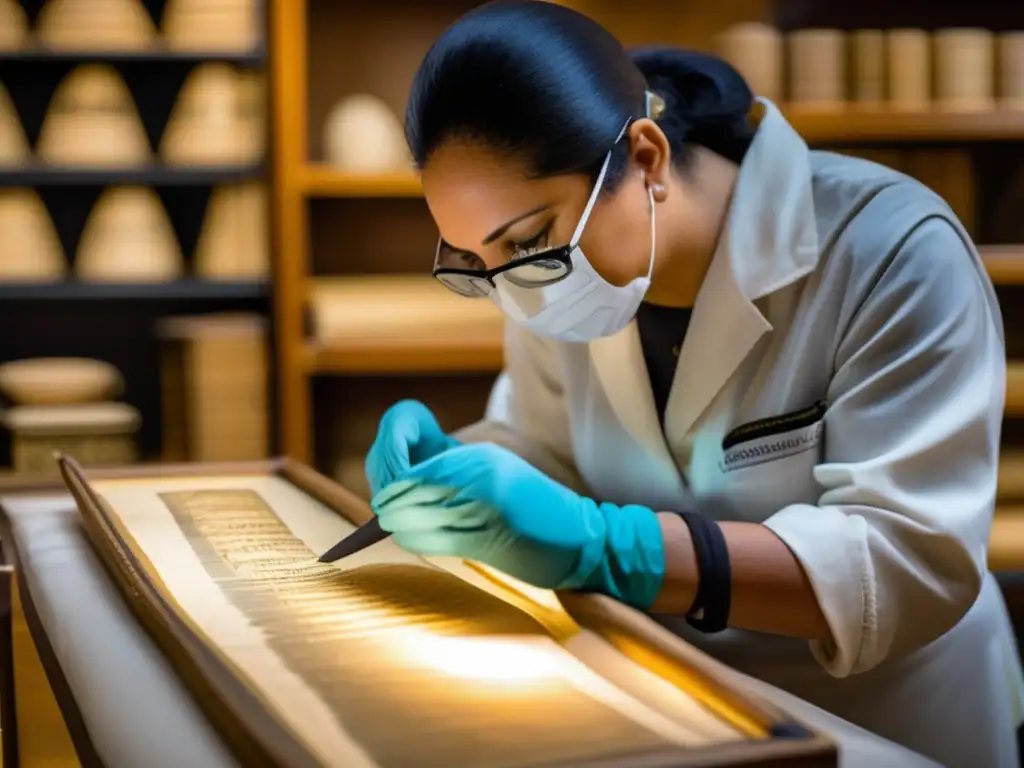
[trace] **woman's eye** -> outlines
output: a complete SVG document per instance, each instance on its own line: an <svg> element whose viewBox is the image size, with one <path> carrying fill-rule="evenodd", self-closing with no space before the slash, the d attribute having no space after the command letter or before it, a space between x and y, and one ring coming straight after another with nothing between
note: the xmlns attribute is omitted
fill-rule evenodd
<svg viewBox="0 0 1024 768"><path fill-rule="evenodd" d="M513 254L513 258L517 259L529 256L548 247L548 238L551 227L549 224L544 230L534 237L526 241L511 244Z"/></svg>

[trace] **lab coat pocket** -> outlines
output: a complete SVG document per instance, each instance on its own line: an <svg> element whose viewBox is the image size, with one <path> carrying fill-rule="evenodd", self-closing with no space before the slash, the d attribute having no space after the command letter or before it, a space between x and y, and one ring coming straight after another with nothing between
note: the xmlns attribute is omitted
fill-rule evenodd
<svg viewBox="0 0 1024 768"><path fill-rule="evenodd" d="M816 504L823 490L814 478L813 471L821 459L824 434L824 406L820 405L789 416L760 422L733 431L724 441L720 469L723 475L725 494L738 514L744 519L760 522L787 505L795 503ZM741 439L734 438L743 430L747 430Z"/></svg>

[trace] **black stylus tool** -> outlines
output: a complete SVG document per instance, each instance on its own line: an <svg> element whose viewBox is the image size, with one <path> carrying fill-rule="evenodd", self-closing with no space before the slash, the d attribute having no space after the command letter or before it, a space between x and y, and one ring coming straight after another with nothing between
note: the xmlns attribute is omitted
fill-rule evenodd
<svg viewBox="0 0 1024 768"><path fill-rule="evenodd" d="M369 521L351 533L318 558L319 562L326 563L332 563L361 551L386 538L392 534L380 528L379 519L375 516Z"/></svg>

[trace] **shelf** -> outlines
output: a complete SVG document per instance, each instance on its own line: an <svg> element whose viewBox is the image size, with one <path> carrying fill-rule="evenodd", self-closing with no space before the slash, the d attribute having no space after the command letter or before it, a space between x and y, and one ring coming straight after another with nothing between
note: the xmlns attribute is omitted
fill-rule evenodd
<svg viewBox="0 0 1024 768"><path fill-rule="evenodd" d="M388 198L398 198L421 197L422 191L418 177L413 173L393 173L373 174L351 173L337 170L327 165L309 165L301 173L301 185L304 192L308 197L343 198L352 198L356 197L369 198L379 197Z"/></svg>
<svg viewBox="0 0 1024 768"><path fill-rule="evenodd" d="M496 372L501 369L504 316L491 302L468 300L451 293L430 276L400 275L396 276L356 276L345 278L320 278L312 281L307 292L314 338L306 347L306 369L308 373L369 373Z"/></svg>
<svg viewBox="0 0 1024 768"><path fill-rule="evenodd" d="M1000 461L998 488L998 499L1005 501L1024 502L1024 450L1018 449L1002 450Z"/></svg>
<svg viewBox="0 0 1024 768"><path fill-rule="evenodd" d="M1007 416L1016 417L1024 416L1024 362L1011 361L1007 363L1007 378L1004 410Z"/></svg>
<svg viewBox="0 0 1024 768"><path fill-rule="evenodd" d="M988 561L989 569L994 572L1005 571L1024 571L1024 505L999 505L996 509L992 523L988 551Z"/></svg>
<svg viewBox="0 0 1024 768"><path fill-rule="evenodd" d="M127 169L109 168L78 168L52 167L0 168L0 187L100 186L138 184L149 186L204 186L260 178L266 176L266 166L262 162L254 165L236 166L191 167L153 166Z"/></svg>
<svg viewBox="0 0 1024 768"><path fill-rule="evenodd" d="M1018 285L1024 285L1024 244L1015 244L1011 245L991 245L979 246L979 251L991 280L994 284L1003 286Z"/></svg>
<svg viewBox="0 0 1024 768"><path fill-rule="evenodd" d="M842 111L818 112L792 107L784 110L788 120L807 142L813 144L842 143L850 144L868 142L876 143L1015 140L1024 141L1024 111L998 110L989 112L965 113L933 111L901 113L897 112L860 110L852 107Z"/></svg>
<svg viewBox="0 0 1024 768"><path fill-rule="evenodd" d="M129 301L148 300L250 300L266 298L269 294L269 284L264 282L221 282L192 279L184 279L172 282L147 284L93 283L70 281L48 284L0 284L0 301L91 301L124 300Z"/></svg>
<svg viewBox="0 0 1024 768"><path fill-rule="evenodd" d="M479 337L458 339L442 338L425 341L421 339L354 340L328 346L311 343L307 349L307 369L310 374L362 374L371 375L394 374L405 375L447 373L498 373L504 364L500 338Z"/></svg>
<svg viewBox="0 0 1024 768"><path fill-rule="evenodd" d="M105 62L110 63L171 63L192 64L206 62L226 62L241 66L254 67L263 64L266 60L266 51L262 48L252 51L235 52L215 51L172 51L160 49L141 51L74 51L54 50L43 48L30 48L17 51L0 51L0 64L5 62L26 63L52 62L71 63Z"/></svg>
<svg viewBox="0 0 1024 768"><path fill-rule="evenodd" d="M802 136L811 144L838 144L915 142L1018 140L1024 142L1024 111L999 111L979 113L956 113L934 112L908 113L869 112L851 109L841 112L816 113L802 110L788 110L787 117ZM414 172L369 174L344 172L325 164L309 164L300 173L300 186L308 197L384 197L406 198L420 196L422 192L418 178Z"/></svg>

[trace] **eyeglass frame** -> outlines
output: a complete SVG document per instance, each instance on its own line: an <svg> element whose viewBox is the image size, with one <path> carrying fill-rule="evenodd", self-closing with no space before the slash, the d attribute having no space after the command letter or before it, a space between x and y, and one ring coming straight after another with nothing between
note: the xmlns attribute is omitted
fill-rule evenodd
<svg viewBox="0 0 1024 768"><path fill-rule="evenodd" d="M587 203L572 237L567 245L554 246L508 262L495 268L483 270L437 266L444 240L439 237L435 257L435 265L431 274L447 288L458 295L468 298L485 298L498 288L493 278L513 269L542 261L558 261L566 268L564 274L547 282L528 288L541 288L556 284L569 277L573 273L572 252L577 249L586 225L595 206L610 164L612 152L625 135L634 118L630 117L624 124L613 144L606 154L601 168ZM456 290L439 277L446 274L458 275L477 280L482 280L490 287L485 293L471 295Z"/></svg>

